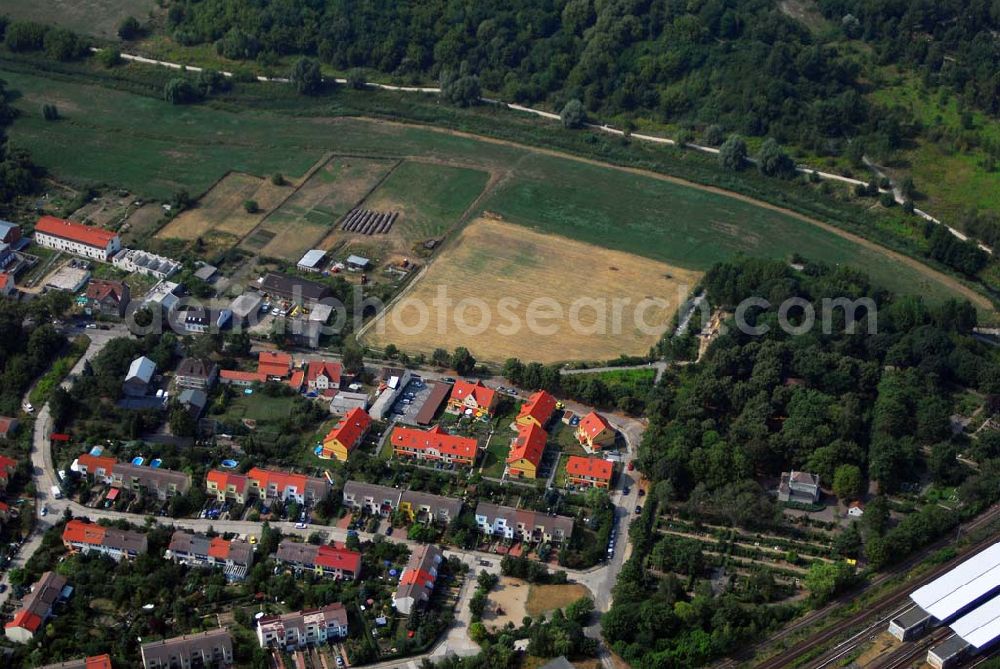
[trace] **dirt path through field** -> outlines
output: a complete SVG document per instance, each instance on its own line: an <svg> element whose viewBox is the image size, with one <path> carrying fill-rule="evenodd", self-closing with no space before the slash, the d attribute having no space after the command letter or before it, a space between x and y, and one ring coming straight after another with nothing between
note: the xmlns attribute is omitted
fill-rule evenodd
<svg viewBox="0 0 1000 669"><path fill-rule="evenodd" d="M717 187L697 183L673 176L642 169L611 164L551 149L531 146L456 130L441 128L429 125L422 125L362 117L351 117L373 123L404 127L417 127L448 135L510 147L543 155L570 160L659 180L731 198L792 217L815 226L871 250L881 253L894 261L907 265L929 278L941 283L982 309L992 310L993 306L989 299L955 278L934 269L915 259L833 225L785 208Z"/></svg>

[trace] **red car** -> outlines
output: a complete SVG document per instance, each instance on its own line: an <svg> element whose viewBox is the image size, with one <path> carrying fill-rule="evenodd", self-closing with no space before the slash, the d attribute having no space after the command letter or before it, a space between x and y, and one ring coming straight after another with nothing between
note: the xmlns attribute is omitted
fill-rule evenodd
<svg viewBox="0 0 1000 669"><path fill-rule="evenodd" d="M627 466L627 470L629 471L633 471L635 467L634 462L635 461L629 461Z"/></svg>

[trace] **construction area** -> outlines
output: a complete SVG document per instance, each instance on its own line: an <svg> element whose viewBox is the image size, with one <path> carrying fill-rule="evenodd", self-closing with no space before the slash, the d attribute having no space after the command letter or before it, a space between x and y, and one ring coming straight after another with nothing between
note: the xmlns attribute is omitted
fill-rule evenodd
<svg viewBox="0 0 1000 669"><path fill-rule="evenodd" d="M1000 541L911 593L912 606L890 621L888 632L900 641L909 642L921 638L930 630L932 643L925 662L936 669L950 669L977 664L996 650L996 642L1000 635Z"/></svg>

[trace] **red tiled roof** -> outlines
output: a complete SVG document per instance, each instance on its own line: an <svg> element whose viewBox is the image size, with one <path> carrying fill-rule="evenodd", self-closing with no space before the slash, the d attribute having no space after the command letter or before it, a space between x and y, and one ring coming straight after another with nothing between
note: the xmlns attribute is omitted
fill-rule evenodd
<svg viewBox="0 0 1000 669"><path fill-rule="evenodd" d="M221 370L219 374L220 378L225 380L247 382L266 382L266 374L259 372L250 372L235 370Z"/></svg>
<svg viewBox="0 0 1000 669"><path fill-rule="evenodd" d="M527 402L522 405L518 416L518 420L524 417L533 417L539 424L543 425L551 418L556 406L556 399L549 393L543 390L540 390L530 396Z"/></svg>
<svg viewBox="0 0 1000 669"><path fill-rule="evenodd" d="M11 470L15 469L17 465L17 461L4 455L0 455L0 474L5 474L7 470Z"/></svg>
<svg viewBox="0 0 1000 669"><path fill-rule="evenodd" d="M434 576L427 571L419 569L406 569L400 580L399 585L408 585L417 584L423 587L434 584L435 580Z"/></svg>
<svg viewBox="0 0 1000 669"><path fill-rule="evenodd" d="M97 279L92 279L87 286L86 298L100 301L110 296L116 301L120 302L124 293L124 283L116 281Z"/></svg>
<svg viewBox="0 0 1000 669"><path fill-rule="evenodd" d="M568 457L566 468L567 474L571 476L589 477L610 482L613 474L613 463L602 458L590 458L574 455Z"/></svg>
<svg viewBox="0 0 1000 669"><path fill-rule="evenodd" d="M371 418L363 409L356 407L348 411L346 415L335 425L325 437L324 442L336 439L349 449L353 447L360 437L367 432L372 422Z"/></svg>
<svg viewBox="0 0 1000 669"><path fill-rule="evenodd" d="M262 469L255 467L247 473L247 477L251 480L256 482L257 486L263 489L273 485L280 491L285 489L289 486L293 486L300 492L304 492L310 481L322 484L323 480L301 474Z"/></svg>
<svg viewBox="0 0 1000 669"><path fill-rule="evenodd" d="M296 390L301 390L304 380L305 374L302 369L297 369L292 372L291 378L287 382L289 386Z"/></svg>
<svg viewBox="0 0 1000 669"><path fill-rule="evenodd" d="M71 221L49 216L42 216L35 225L35 231L88 245L102 249L106 249L107 245L118 236L117 233Z"/></svg>
<svg viewBox="0 0 1000 669"><path fill-rule="evenodd" d="M107 474L111 473L112 468L117 462L116 458L109 456L95 456L89 453L86 453L79 456L78 460L80 464L86 467L89 474L94 474L98 468L103 468Z"/></svg>
<svg viewBox="0 0 1000 669"><path fill-rule="evenodd" d="M102 545L106 534L106 528L97 524L84 522L79 520L73 519L66 524L62 537L64 542L77 543L83 543L95 545Z"/></svg>
<svg viewBox="0 0 1000 669"><path fill-rule="evenodd" d="M105 654L104 655L88 657L85 662L85 669L112 669L112 666L109 655Z"/></svg>
<svg viewBox="0 0 1000 669"><path fill-rule="evenodd" d="M606 429L610 429L610 425L604 417L597 413L592 411L582 418L579 425L579 429L591 439L595 438L599 435Z"/></svg>
<svg viewBox="0 0 1000 669"><path fill-rule="evenodd" d="M329 361L312 361L308 363L306 373L306 383L313 383L319 376L323 375L330 379L331 383L336 386L340 385L342 373L342 366L339 362Z"/></svg>
<svg viewBox="0 0 1000 669"><path fill-rule="evenodd" d="M422 430L414 428L402 427L395 427L391 436L393 447L404 447L423 451L434 449L440 453L463 458L474 459L476 454L477 442L474 438L448 434L440 425L428 430Z"/></svg>
<svg viewBox="0 0 1000 669"><path fill-rule="evenodd" d="M0 272L0 288L5 290L9 288L13 288L15 284L15 280L13 276L6 272Z"/></svg>
<svg viewBox="0 0 1000 669"><path fill-rule="evenodd" d="M271 376L283 378L289 374L292 366L292 358L290 354L280 352L262 351L258 357L258 372Z"/></svg>
<svg viewBox="0 0 1000 669"><path fill-rule="evenodd" d="M6 513L5 512L9 511L9 505L3 502L0 502L0 512Z"/></svg>
<svg viewBox="0 0 1000 669"><path fill-rule="evenodd" d="M234 473L213 469L208 472L205 480L216 483L220 490L224 490L231 484L235 486L238 491L244 491L248 480L246 476Z"/></svg>
<svg viewBox="0 0 1000 669"><path fill-rule="evenodd" d="M231 542L220 537L215 537L210 540L208 554L211 557L224 560L228 558L229 555Z"/></svg>
<svg viewBox="0 0 1000 669"><path fill-rule="evenodd" d="M21 608L11 622L6 623L5 628L23 628L28 630L33 633L36 633L42 622L42 618L36 614Z"/></svg>
<svg viewBox="0 0 1000 669"><path fill-rule="evenodd" d="M495 398L495 391L483 385L481 381L471 382L460 380L455 383L452 389L451 396L451 400L455 401L464 402L469 395L473 396L478 406L485 407L491 407Z"/></svg>
<svg viewBox="0 0 1000 669"><path fill-rule="evenodd" d="M518 426L518 436L513 439L507 462L511 462L522 459L526 459L537 467L540 463L542 454L545 447L548 435L545 430L533 424Z"/></svg>
<svg viewBox="0 0 1000 669"><path fill-rule="evenodd" d="M356 575L360 572L361 560L361 553L333 546L324 545L319 547L315 560L316 565L333 569L338 569L351 572Z"/></svg>

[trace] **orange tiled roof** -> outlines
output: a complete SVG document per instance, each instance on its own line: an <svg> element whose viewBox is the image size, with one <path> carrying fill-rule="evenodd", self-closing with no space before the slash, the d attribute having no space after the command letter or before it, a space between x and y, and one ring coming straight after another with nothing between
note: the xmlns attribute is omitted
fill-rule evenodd
<svg viewBox="0 0 1000 669"><path fill-rule="evenodd" d="M595 438L605 430L610 429L610 425L604 417L597 413L592 411L582 418L579 425L579 429L591 439Z"/></svg>
<svg viewBox="0 0 1000 669"><path fill-rule="evenodd" d="M221 370L219 374L220 378L225 380L236 381L261 382L262 383L266 381L266 374L259 372L250 372L235 370Z"/></svg>
<svg viewBox="0 0 1000 669"><path fill-rule="evenodd" d="M23 628L28 630L33 633L37 631L42 622L42 618L36 614L24 609L20 609L11 622L8 622L4 628Z"/></svg>
<svg viewBox="0 0 1000 669"><path fill-rule="evenodd" d="M305 375L304 371L300 369L297 369L292 372L291 378L287 382L289 386L296 390L301 389L304 381Z"/></svg>
<svg viewBox="0 0 1000 669"><path fill-rule="evenodd" d="M105 654L104 655L88 657L85 662L85 669L112 669L112 666L109 655Z"/></svg>
<svg viewBox="0 0 1000 669"><path fill-rule="evenodd" d="M213 469L208 472L206 478L207 481L216 483L219 489L224 490L230 485L234 485L237 489L241 491L245 489L247 482L247 477L239 474Z"/></svg>
<svg viewBox="0 0 1000 669"><path fill-rule="evenodd" d="M530 396L527 402L522 405L517 419L530 416L537 420L539 424L543 425L551 418L556 406L556 398L545 390L540 390Z"/></svg>
<svg viewBox="0 0 1000 669"><path fill-rule="evenodd" d="M419 569L407 569L402 576L400 580L400 585L409 585L418 584L422 587L425 587L429 584L433 584L435 580L434 576L425 570Z"/></svg>
<svg viewBox="0 0 1000 669"><path fill-rule="evenodd" d="M368 414L363 409L356 407L350 410L330 431L326 436L324 442L336 439L342 444L350 449L360 437L367 431L373 421Z"/></svg>
<svg viewBox="0 0 1000 669"><path fill-rule="evenodd" d="M63 542L83 543L95 545L102 545L107 529L100 525L92 523L87 523L79 520L73 519L66 524L63 534Z"/></svg>
<svg viewBox="0 0 1000 669"><path fill-rule="evenodd" d="M117 233L71 221L61 219L51 216L42 216L35 225L35 231L92 246L105 249L109 243L117 237Z"/></svg>
<svg viewBox="0 0 1000 669"><path fill-rule="evenodd" d="M572 476L589 477L610 482L613 472L613 463L602 458L590 458L574 455L568 457L566 469L568 475Z"/></svg>
<svg viewBox="0 0 1000 669"><path fill-rule="evenodd" d="M310 361L307 366L306 375L306 379L307 383L311 383L321 375L325 375L335 385L339 385L341 381L342 371L342 366L339 362L329 361Z"/></svg>
<svg viewBox="0 0 1000 669"><path fill-rule="evenodd" d="M215 537L210 540L208 553L210 557L224 560L228 558L231 542L220 537Z"/></svg>
<svg viewBox="0 0 1000 669"><path fill-rule="evenodd" d="M514 438L507 462L511 462L522 459L526 459L537 467L540 463L541 457L545 447L548 435L546 431L534 424L519 426L518 431L518 436Z"/></svg>
<svg viewBox="0 0 1000 669"><path fill-rule="evenodd" d="M319 566L351 572L357 575L360 570L362 557L361 553L343 548L327 545L319 546L314 563Z"/></svg>
<svg viewBox="0 0 1000 669"><path fill-rule="evenodd" d="M322 484L322 480L304 475L272 470L268 470L255 467L247 473L247 477L253 481L255 481L260 488L266 488L272 484L279 490L283 490L290 485L295 487L300 491L304 491L310 481L316 481Z"/></svg>
<svg viewBox="0 0 1000 669"><path fill-rule="evenodd" d="M283 378L289 374L292 366L292 358L290 354L280 352L266 351L261 351L258 357L258 372L271 376Z"/></svg>
<svg viewBox="0 0 1000 669"><path fill-rule="evenodd" d="M116 458L109 456L95 456L89 453L85 453L78 457L79 463L87 468L89 474L93 474L99 468L103 468L106 473L110 474L113 467L117 462Z"/></svg>
<svg viewBox="0 0 1000 669"><path fill-rule="evenodd" d="M452 456L472 459L476 456L477 443L474 438L448 434L440 425L428 430L422 430L414 428L396 427L391 436L393 447L404 447L424 451L432 448L443 454L447 454Z"/></svg>
<svg viewBox="0 0 1000 669"><path fill-rule="evenodd" d="M478 406L487 407L491 406L495 398L495 391L483 385L481 381L471 382L458 379L452 389L451 396L451 400L455 401L464 402L469 395L473 396Z"/></svg>
<svg viewBox="0 0 1000 669"><path fill-rule="evenodd" d="M15 283L14 277L10 274L6 272L0 272L0 289L6 289L10 287L14 287Z"/></svg>

